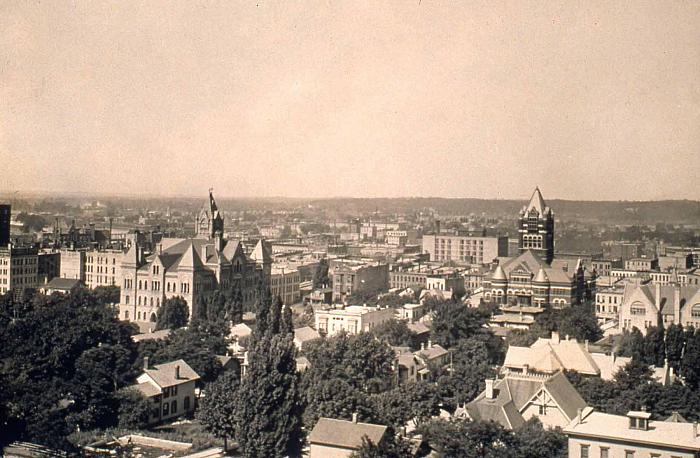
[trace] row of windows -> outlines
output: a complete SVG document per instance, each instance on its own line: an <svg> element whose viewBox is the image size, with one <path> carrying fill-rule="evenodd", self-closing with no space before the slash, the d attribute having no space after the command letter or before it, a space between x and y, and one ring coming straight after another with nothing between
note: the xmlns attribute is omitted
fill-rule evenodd
<svg viewBox="0 0 700 458"><path fill-rule="evenodd" d="M592 449L590 445L586 444L580 444L580 458L592 458L591 451ZM599 448L599 458L612 458L609 447L601 446L597 448ZM636 450L624 450L624 458L636 458ZM649 452L648 458L661 458L662 454L659 452ZM669 458L680 458L679 456L675 455L670 455Z"/></svg>
<svg viewBox="0 0 700 458"><path fill-rule="evenodd" d="M98 257L91 256L87 256L87 260L86 258L87 263L94 263L96 259L96 264L109 264L109 259L111 259L107 257L97 256ZM111 264L114 265L116 264L116 258L112 257L111 260Z"/></svg>

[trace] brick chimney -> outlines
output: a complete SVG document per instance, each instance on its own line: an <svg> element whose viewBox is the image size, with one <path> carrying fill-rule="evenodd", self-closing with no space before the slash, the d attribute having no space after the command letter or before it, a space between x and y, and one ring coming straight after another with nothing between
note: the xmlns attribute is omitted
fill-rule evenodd
<svg viewBox="0 0 700 458"><path fill-rule="evenodd" d="M357 422L358 424L358 416L357 412L353 412L352 417L352 422L356 424Z"/></svg>
<svg viewBox="0 0 700 458"><path fill-rule="evenodd" d="M181 366L177 365L175 367L175 378L179 380L180 378L180 367Z"/></svg>
<svg viewBox="0 0 700 458"><path fill-rule="evenodd" d="M145 356L143 360L143 369L144 371L149 369L149 357L147 356Z"/></svg>
<svg viewBox="0 0 700 458"><path fill-rule="evenodd" d="M552 343L557 344L561 343L560 342L560 336L558 331L552 331L551 334L551 339Z"/></svg>
<svg viewBox="0 0 700 458"><path fill-rule="evenodd" d="M490 378L485 380L485 387L486 385L485 394L485 398L487 399L491 399L491 400L495 398L494 384L495 380Z"/></svg>

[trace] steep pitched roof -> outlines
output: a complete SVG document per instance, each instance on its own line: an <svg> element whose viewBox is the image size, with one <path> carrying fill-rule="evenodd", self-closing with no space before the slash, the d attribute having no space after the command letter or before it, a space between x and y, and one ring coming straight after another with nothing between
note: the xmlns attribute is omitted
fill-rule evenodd
<svg viewBox="0 0 700 458"><path fill-rule="evenodd" d="M547 378L509 374L503 379L494 384L495 395L494 399L487 399L484 391L471 402L467 404L466 409L472 418L478 420L490 420L498 422L504 427L514 429L526 422L521 413L534 397L543 389L547 391L566 416L571 419L576 416L578 409L586 406L585 402L561 371Z"/></svg>
<svg viewBox="0 0 700 458"><path fill-rule="evenodd" d="M184 360L181 359L163 364L156 365L151 369L147 369L143 372L150 376L153 381L162 388L180 384L189 381L198 380L200 377ZM177 376L178 368L179 366L179 377Z"/></svg>
<svg viewBox="0 0 700 458"><path fill-rule="evenodd" d="M582 409L586 407L586 402L568 380L562 371L547 380L544 385L548 392L559 406L565 413L570 420L576 417L578 409Z"/></svg>
<svg viewBox="0 0 700 458"><path fill-rule="evenodd" d="M540 216L545 215L549 210L546 204L538 187L536 187L530 200L524 211L528 213L533 209L537 211Z"/></svg>
<svg viewBox="0 0 700 458"><path fill-rule="evenodd" d="M262 239L258 241L258 242L253 250L250 255L251 259L257 262L266 263L272 263L272 258L266 245Z"/></svg>
<svg viewBox="0 0 700 458"><path fill-rule="evenodd" d="M366 436L375 444L380 442L387 430L387 426L349 421L320 417L310 434L308 439L310 444L320 444L351 449L356 449L360 447L362 443L362 438Z"/></svg>

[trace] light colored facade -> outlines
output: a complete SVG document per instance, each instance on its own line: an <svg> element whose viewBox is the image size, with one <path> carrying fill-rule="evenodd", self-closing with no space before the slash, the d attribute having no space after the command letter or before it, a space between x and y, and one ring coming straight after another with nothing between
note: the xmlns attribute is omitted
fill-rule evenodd
<svg viewBox="0 0 700 458"><path fill-rule="evenodd" d="M596 309L596 316L599 323L602 324L606 323L612 320L617 320L619 316L619 310L624 296L625 282L617 282L610 286L599 288L596 291L595 301Z"/></svg>
<svg viewBox="0 0 700 458"><path fill-rule="evenodd" d="M442 291L450 291L454 295L461 297L465 292L464 281L464 277L458 273L452 274L431 274L426 277L426 289L432 290L434 289Z"/></svg>
<svg viewBox="0 0 700 458"><path fill-rule="evenodd" d="M568 438L568 458L697 458L700 454L700 439L698 432L697 423L666 421L652 421L648 412L629 412L626 416L609 414L595 411L591 408L586 408L563 429Z"/></svg>
<svg viewBox="0 0 700 458"><path fill-rule="evenodd" d="M657 270L659 266L658 259L654 258L633 258L624 261L624 270L637 271L641 272L648 271Z"/></svg>
<svg viewBox="0 0 700 458"><path fill-rule="evenodd" d="M626 287L622 304L620 308L619 327L621 331L630 330L635 327L645 334L648 328L662 323L665 328L673 324L681 324L685 327L689 326L700 327L700 286L682 286L678 284L665 285L649 284L631 284Z"/></svg>
<svg viewBox="0 0 700 458"><path fill-rule="evenodd" d="M61 260L60 263L60 278L76 279L85 281L85 266L86 250L70 250L64 249L60 251Z"/></svg>
<svg viewBox="0 0 700 458"><path fill-rule="evenodd" d="M489 421L494 421L511 430L517 429L531 418L537 417L545 427L565 427L574 419L580 409L585 407L586 403L561 371L553 375L543 375L530 373L516 374L509 373L501 380L486 380L486 389L467 405L465 409L468 417L474 420Z"/></svg>
<svg viewBox="0 0 700 458"><path fill-rule="evenodd" d="M26 290L35 290L38 285L38 249L31 247L16 247L10 244L0 248L0 294L4 294L11 291L16 299L20 299Z"/></svg>
<svg viewBox="0 0 700 458"><path fill-rule="evenodd" d="M92 250L86 252L84 257L85 261L84 273L85 277L85 283L88 288L94 288L100 286L119 286L119 282L122 277L121 272L121 266L124 255L124 252L120 250Z"/></svg>
<svg viewBox="0 0 700 458"><path fill-rule="evenodd" d="M144 371L137 379L137 384L132 387L143 394L152 404L151 414L149 418L149 425L172 419L193 412L195 408L195 383L201 377L183 360L179 360L149 367L147 357L144 362Z"/></svg>
<svg viewBox="0 0 700 458"><path fill-rule="evenodd" d="M321 417L308 436L309 448L309 458L349 458L355 451L361 447L363 438L367 438L376 445L382 442L387 431L387 426L357 422L356 413L352 421L350 421Z"/></svg>
<svg viewBox="0 0 700 458"><path fill-rule="evenodd" d="M199 217L197 238L189 239L163 238L154 252L146 256L138 245L132 245L122 259L120 286L119 318L145 325L155 322L158 308L168 298L181 297L187 302L192 318L193 304L198 295L207 291L232 287L239 289L244 304L253 304L258 296L261 285L269 287L272 261L268 244L261 239L249 255L240 241L222 239L223 222L210 193L210 210L202 212ZM205 230L212 230L208 237L203 237Z"/></svg>
<svg viewBox="0 0 700 458"><path fill-rule="evenodd" d="M508 242L507 237L488 237L466 236L443 234L425 234L422 239L422 252L429 254L431 261L444 262L452 262L467 264L485 264L490 263L496 258L500 256L506 256L508 249Z"/></svg>
<svg viewBox="0 0 700 458"><path fill-rule="evenodd" d="M330 336L337 334L344 331L351 335L369 331L379 324L394 319L395 310L390 307L385 308L355 305L339 309L316 310L314 314L315 316L315 327L321 333Z"/></svg>
<svg viewBox="0 0 700 458"><path fill-rule="evenodd" d="M301 292L300 288L301 278L299 270L292 268L272 265L270 280L270 289L273 297L279 296L282 300L284 304L292 305L301 301Z"/></svg>

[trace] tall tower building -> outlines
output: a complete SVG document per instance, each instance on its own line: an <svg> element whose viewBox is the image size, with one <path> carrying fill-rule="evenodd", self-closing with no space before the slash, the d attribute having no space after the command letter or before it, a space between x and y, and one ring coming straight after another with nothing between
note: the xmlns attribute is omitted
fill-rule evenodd
<svg viewBox="0 0 700 458"><path fill-rule="evenodd" d="M209 195L209 201L200 212L195 223L195 227L196 231L195 238L210 239L214 239L216 235L223 238L224 225L224 221L219 211L213 196L213 192L210 188Z"/></svg>
<svg viewBox="0 0 700 458"><path fill-rule="evenodd" d="M11 204L0 204L0 247L6 247L10 243L11 209Z"/></svg>
<svg viewBox="0 0 700 458"><path fill-rule="evenodd" d="M519 254L529 250L537 254L540 258L551 265L554 255L554 223L553 212L546 204L538 187L536 188L528 204L520 211L518 224L519 240Z"/></svg>

